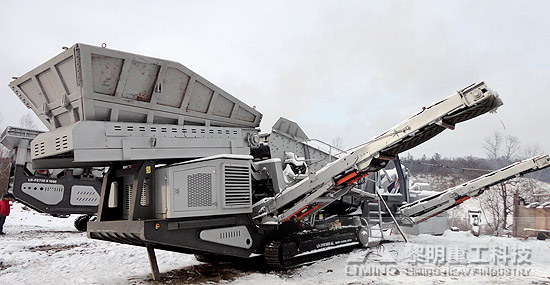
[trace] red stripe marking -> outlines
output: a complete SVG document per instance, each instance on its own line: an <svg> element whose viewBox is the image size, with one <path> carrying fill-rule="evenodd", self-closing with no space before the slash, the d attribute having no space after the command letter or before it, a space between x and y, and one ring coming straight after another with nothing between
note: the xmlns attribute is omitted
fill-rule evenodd
<svg viewBox="0 0 550 285"><path fill-rule="evenodd" d="M348 181L347 184L352 184L356 182L360 179L368 175L368 173L362 173L364 174L360 174L354 178Z"/></svg>
<svg viewBox="0 0 550 285"><path fill-rule="evenodd" d="M305 208L307 207L307 205L303 207L294 213L290 216L283 220L284 223L286 221L300 212Z"/></svg>
<svg viewBox="0 0 550 285"><path fill-rule="evenodd" d="M456 200L456 204L459 204L471 198L472 197L463 197L461 198L460 198Z"/></svg>
<svg viewBox="0 0 550 285"><path fill-rule="evenodd" d="M318 204L316 205L304 213L297 217L298 220L305 216L311 212L316 209L321 205Z"/></svg>
<svg viewBox="0 0 550 285"><path fill-rule="evenodd" d="M352 173L347 174L336 181L336 185L340 185L351 179L357 175L358 173L356 171L350 172Z"/></svg>

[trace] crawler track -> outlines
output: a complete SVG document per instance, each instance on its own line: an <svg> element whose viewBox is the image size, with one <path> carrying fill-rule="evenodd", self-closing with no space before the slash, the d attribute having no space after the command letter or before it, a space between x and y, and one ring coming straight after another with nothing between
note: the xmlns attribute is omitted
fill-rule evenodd
<svg viewBox="0 0 550 285"><path fill-rule="evenodd" d="M353 227L344 227L339 229L310 231L305 233L301 233L286 237L281 240L275 240L266 246L264 256L267 264L274 268L288 268L311 262L338 254L350 252L358 243L357 232L359 228Z"/></svg>

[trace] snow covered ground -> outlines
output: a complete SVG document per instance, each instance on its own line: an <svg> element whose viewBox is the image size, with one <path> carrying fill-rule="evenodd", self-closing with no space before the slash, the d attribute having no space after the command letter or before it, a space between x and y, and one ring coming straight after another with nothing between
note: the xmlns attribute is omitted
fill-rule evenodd
<svg viewBox="0 0 550 285"><path fill-rule="evenodd" d="M0 284L171 284L194 283L266 284L393 284L405 282L413 284L457 284L466 282L500 284L550 284L550 241L526 240L485 236L477 238L466 232L447 232L442 236L409 236L410 242L391 242L372 249L357 249L350 253L336 256L294 269L280 272L272 271L251 264L209 265L195 261L194 256L157 250L157 257L162 277L161 283L152 281L145 248L88 239L85 234L77 232L72 225L74 218L63 219L55 218L27 210L20 203L15 203L4 228L7 235L0 237Z"/></svg>

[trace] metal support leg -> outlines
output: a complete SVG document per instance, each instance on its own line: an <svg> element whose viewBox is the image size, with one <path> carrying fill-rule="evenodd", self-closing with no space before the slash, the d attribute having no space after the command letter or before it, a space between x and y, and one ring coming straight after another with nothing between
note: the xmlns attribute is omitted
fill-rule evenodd
<svg viewBox="0 0 550 285"><path fill-rule="evenodd" d="M379 225L381 240L384 240L383 226L382 213L380 198L378 200L378 209ZM376 188L375 191L378 191Z"/></svg>
<svg viewBox="0 0 550 285"><path fill-rule="evenodd" d="M154 281L159 281L160 279L160 273L158 267L157 261L153 246L149 244L146 245L149 260L152 272L152 276Z"/></svg>
<svg viewBox="0 0 550 285"><path fill-rule="evenodd" d="M382 203L390 215L396 227L403 238L405 242L409 242L408 241L400 227L397 221L391 212L391 210L390 209L381 195L377 190L376 192L377 194L379 199Z"/></svg>

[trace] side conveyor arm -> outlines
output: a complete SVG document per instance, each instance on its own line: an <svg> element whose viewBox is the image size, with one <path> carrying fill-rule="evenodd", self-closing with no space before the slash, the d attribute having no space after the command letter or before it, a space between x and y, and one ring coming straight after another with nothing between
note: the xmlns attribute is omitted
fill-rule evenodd
<svg viewBox="0 0 550 285"><path fill-rule="evenodd" d="M468 199L480 195L483 191L489 187L513 178L550 167L550 155L542 155L522 161L510 165L482 176L470 181L425 198L419 200L399 208L397 214L407 218L403 221L408 221L413 224L419 223L456 206Z"/></svg>
<svg viewBox="0 0 550 285"><path fill-rule="evenodd" d="M502 103L496 94L489 90L484 82L466 87L453 95L428 107L392 128L346 155L320 169L294 185L288 187L274 197L262 200L254 205L255 218L260 219L262 224L279 224L291 218L302 219L316 212L348 192L356 181L365 176L370 171L375 171L382 168L399 153L405 151L430 139L447 128L453 129L457 123L468 120L498 108Z"/></svg>

